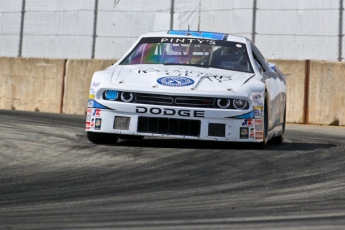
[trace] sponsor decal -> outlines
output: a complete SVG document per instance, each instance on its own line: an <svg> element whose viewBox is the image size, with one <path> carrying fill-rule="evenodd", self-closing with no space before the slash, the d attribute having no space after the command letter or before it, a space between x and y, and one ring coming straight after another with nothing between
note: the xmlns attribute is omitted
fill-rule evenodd
<svg viewBox="0 0 345 230"><path fill-rule="evenodd" d="M264 103L262 94L258 92L252 92L250 97L254 106L263 106L263 102Z"/></svg>
<svg viewBox="0 0 345 230"><path fill-rule="evenodd" d="M252 126L253 124L253 119L242 119L242 126Z"/></svg>
<svg viewBox="0 0 345 230"><path fill-rule="evenodd" d="M88 108L87 111L86 117L86 121L91 121L92 111L92 109Z"/></svg>
<svg viewBox="0 0 345 230"><path fill-rule="evenodd" d="M256 132L257 131L263 131L263 126L261 125L255 125Z"/></svg>
<svg viewBox="0 0 345 230"><path fill-rule="evenodd" d="M254 108L253 106L254 110L263 110L263 106L254 106Z"/></svg>
<svg viewBox="0 0 345 230"><path fill-rule="evenodd" d="M133 69L135 72L140 73L146 73L144 74L151 73L164 73L168 76L186 76L187 78L187 74L190 77L199 77L201 76L210 81L212 81L211 77L212 78L219 79L217 80L226 79L230 80L232 79L231 75L216 75L214 74L196 70L191 70L182 66L177 67L167 66L163 67L155 66L154 68L152 67L137 67Z"/></svg>
<svg viewBox="0 0 345 230"><path fill-rule="evenodd" d="M88 106L89 108L93 108L94 106L94 100L88 100Z"/></svg>
<svg viewBox="0 0 345 230"><path fill-rule="evenodd" d="M255 139L263 139L263 132L255 132Z"/></svg>
<svg viewBox="0 0 345 230"><path fill-rule="evenodd" d="M89 94L89 99L94 99L95 98L95 94Z"/></svg>
<svg viewBox="0 0 345 230"><path fill-rule="evenodd" d="M95 121L95 125L94 123L95 130L100 130L101 128L101 120L103 119L99 118L96 118Z"/></svg>
<svg viewBox="0 0 345 230"><path fill-rule="evenodd" d="M249 137L249 128L247 127L241 127L240 130L240 139L248 139Z"/></svg>
<svg viewBox="0 0 345 230"><path fill-rule="evenodd" d="M172 116L176 115L184 117L204 117L205 113L205 111L193 110L195 111L189 110L178 110L167 108L155 108L157 107L150 108L139 106L137 106L136 109L136 113L148 113L156 115L161 115Z"/></svg>
<svg viewBox="0 0 345 230"><path fill-rule="evenodd" d="M90 129L90 122L86 122L86 129Z"/></svg>
<svg viewBox="0 0 345 230"><path fill-rule="evenodd" d="M95 92L96 92L94 88L91 87L90 90L89 94L90 93L91 94L95 94Z"/></svg>
<svg viewBox="0 0 345 230"><path fill-rule="evenodd" d="M255 129L254 128L250 128L249 138L250 137L251 138L255 138Z"/></svg>
<svg viewBox="0 0 345 230"><path fill-rule="evenodd" d="M92 115L95 116L101 116L101 110L100 109L96 109L94 110Z"/></svg>
<svg viewBox="0 0 345 230"><path fill-rule="evenodd" d="M255 118L262 118L263 116L263 111L261 110L254 110L255 114Z"/></svg>
<svg viewBox="0 0 345 230"><path fill-rule="evenodd" d="M160 42L163 43L182 43L205 44L215 45L217 43L213 40L208 39L204 39L186 38L161 38Z"/></svg>
<svg viewBox="0 0 345 230"><path fill-rule="evenodd" d="M261 119L255 119L254 121L255 125L262 124L263 120Z"/></svg>
<svg viewBox="0 0 345 230"><path fill-rule="evenodd" d="M194 84L194 80L186 77L174 76L170 76L172 77L162 77L157 80L157 83L161 85L172 87L179 87L188 86Z"/></svg>
<svg viewBox="0 0 345 230"><path fill-rule="evenodd" d="M98 82L92 82L92 86L95 87L97 87L101 84Z"/></svg>
<svg viewBox="0 0 345 230"><path fill-rule="evenodd" d="M262 97L260 93L252 93L252 99L255 100L261 99L261 97Z"/></svg>

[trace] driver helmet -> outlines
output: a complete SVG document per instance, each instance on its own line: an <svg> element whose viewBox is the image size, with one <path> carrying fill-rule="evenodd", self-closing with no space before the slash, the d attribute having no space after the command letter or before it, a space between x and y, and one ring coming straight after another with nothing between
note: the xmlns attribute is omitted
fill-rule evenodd
<svg viewBox="0 0 345 230"><path fill-rule="evenodd" d="M240 64L243 59L243 54L241 49L238 49L230 47L227 47L222 50L221 58L223 67L225 68L229 67L230 69L232 65L240 65Z"/></svg>

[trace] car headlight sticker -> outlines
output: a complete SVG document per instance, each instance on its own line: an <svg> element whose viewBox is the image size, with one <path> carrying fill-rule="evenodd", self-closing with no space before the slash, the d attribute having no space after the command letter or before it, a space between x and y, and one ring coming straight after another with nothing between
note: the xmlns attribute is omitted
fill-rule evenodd
<svg viewBox="0 0 345 230"><path fill-rule="evenodd" d="M247 106L247 102L246 100L238 99L234 99L233 104L233 106L237 109L243 109Z"/></svg>
<svg viewBox="0 0 345 230"><path fill-rule="evenodd" d="M121 100L125 102L130 102L132 101L134 97L133 93L123 92L121 94Z"/></svg>
<svg viewBox="0 0 345 230"><path fill-rule="evenodd" d="M231 103L230 99L226 99L222 98L223 99L217 99L217 103L218 107L224 109L229 107Z"/></svg>
<svg viewBox="0 0 345 230"><path fill-rule="evenodd" d="M112 90L106 90L104 93L104 98L105 100L109 100L113 101L117 99L118 98L118 94L120 94L116 91Z"/></svg>

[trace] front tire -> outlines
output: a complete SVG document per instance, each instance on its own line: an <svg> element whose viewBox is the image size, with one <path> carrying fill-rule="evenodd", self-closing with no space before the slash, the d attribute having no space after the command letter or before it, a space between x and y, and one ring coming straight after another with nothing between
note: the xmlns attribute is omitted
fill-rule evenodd
<svg viewBox="0 0 345 230"><path fill-rule="evenodd" d="M285 106L284 116L282 126L282 134L278 136L273 138L272 141L272 143L279 144L283 142L284 138L285 131L286 117L286 108Z"/></svg>
<svg viewBox="0 0 345 230"><path fill-rule="evenodd" d="M118 139L117 135L113 134L104 133L96 132L87 132L87 137L90 142L97 144L116 144L116 143Z"/></svg>
<svg viewBox="0 0 345 230"><path fill-rule="evenodd" d="M264 113L263 122L263 140L260 144L260 147L264 148L267 144L268 140L268 111L267 100L267 96L265 92L264 108L263 109Z"/></svg>

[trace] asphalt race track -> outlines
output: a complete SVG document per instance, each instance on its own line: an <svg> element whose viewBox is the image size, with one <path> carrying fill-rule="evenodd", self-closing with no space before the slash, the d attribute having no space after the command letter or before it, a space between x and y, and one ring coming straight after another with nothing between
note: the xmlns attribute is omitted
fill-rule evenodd
<svg viewBox="0 0 345 230"><path fill-rule="evenodd" d="M0 110L0 230L23 229L314 229L345 229L345 128L294 125L288 124L285 141L280 145L269 144L266 149L257 149L254 145L154 138L146 138L142 141L122 140L116 145L95 145L86 140L84 116Z"/></svg>

